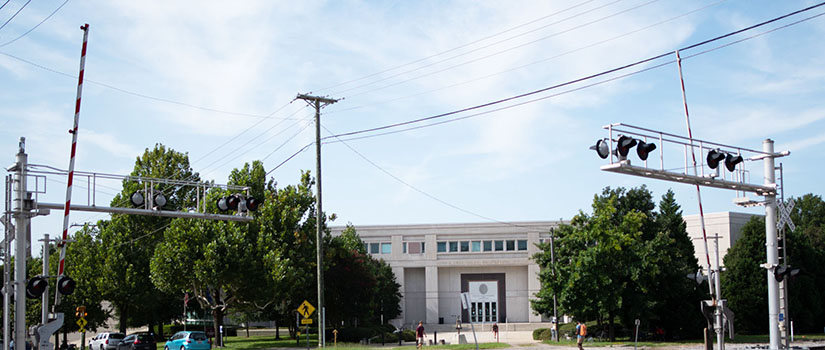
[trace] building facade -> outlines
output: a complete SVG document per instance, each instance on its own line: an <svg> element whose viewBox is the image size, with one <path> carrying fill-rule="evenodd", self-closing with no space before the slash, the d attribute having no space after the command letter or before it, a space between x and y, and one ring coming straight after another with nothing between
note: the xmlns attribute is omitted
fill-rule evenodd
<svg viewBox="0 0 825 350"><path fill-rule="evenodd" d="M390 265L401 288L401 315L394 323L398 326L410 326L420 321L430 324L463 322L484 323L534 323L548 321L532 309L530 301L540 289L538 275L539 267L531 258L538 250L536 244L550 240L550 230L567 221L542 221L536 222L447 224L356 226L356 231L364 243L369 254L385 261ZM719 249L722 256L738 237L742 226L753 214L727 213L705 214L707 236L719 236ZM694 240L695 252L701 266L706 261L698 215L684 216L689 234ZM463 310L460 298L462 291L470 294L470 303L467 310ZM344 227L331 227L332 235L340 235ZM713 240L708 245L713 250ZM711 259L716 258L712 250Z"/></svg>

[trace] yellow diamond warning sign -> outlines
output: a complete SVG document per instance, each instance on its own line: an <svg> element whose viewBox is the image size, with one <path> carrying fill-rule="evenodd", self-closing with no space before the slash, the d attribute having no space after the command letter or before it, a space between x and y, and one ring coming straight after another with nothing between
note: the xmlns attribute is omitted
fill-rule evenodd
<svg viewBox="0 0 825 350"><path fill-rule="evenodd" d="M297 309L298 312L305 318L309 318L315 310L315 307L305 300Z"/></svg>

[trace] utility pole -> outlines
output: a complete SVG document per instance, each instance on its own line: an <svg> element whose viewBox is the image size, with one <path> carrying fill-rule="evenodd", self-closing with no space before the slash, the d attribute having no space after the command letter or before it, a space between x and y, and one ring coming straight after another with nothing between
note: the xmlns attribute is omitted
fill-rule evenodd
<svg viewBox="0 0 825 350"><path fill-rule="evenodd" d="M322 258L323 254L322 241L322 208L321 163L321 149L320 134L321 130L320 117L320 109L327 105L337 102L338 100L329 98L304 94L298 94L296 99L302 99L314 107L316 111L315 115L316 133L316 186L317 190L316 201L316 257L317 273L318 319L319 334L318 335L318 347L324 347L325 333L323 281L323 263Z"/></svg>

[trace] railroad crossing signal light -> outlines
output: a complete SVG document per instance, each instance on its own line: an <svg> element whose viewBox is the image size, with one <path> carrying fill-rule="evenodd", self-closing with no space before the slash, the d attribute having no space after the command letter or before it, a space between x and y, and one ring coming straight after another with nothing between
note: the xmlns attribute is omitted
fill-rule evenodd
<svg viewBox="0 0 825 350"><path fill-rule="evenodd" d="M145 205L144 204L145 199L142 192L140 191L134 191L130 196L130 202L131 202L133 206L138 207Z"/></svg>
<svg viewBox="0 0 825 350"><path fill-rule="evenodd" d="M709 168L716 169L723 160L727 169L732 172L735 171L737 165L744 160L741 155L735 155L728 153L724 153L718 150L709 151L706 159Z"/></svg>
<svg viewBox="0 0 825 350"><path fill-rule="evenodd" d="M260 201L259 200L255 198L250 196L251 197L246 197L246 206L249 211L256 211L260 205Z"/></svg>
<svg viewBox="0 0 825 350"><path fill-rule="evenodd" d="M650 153L658 147L654 143L650 143L622 135L616 141L617 145L613 154L619 156L620 160L625 160L631 148L637 145L637 155L641 160L646 161ZM595 145L590 147L590 149L595 150L601 159L606 159L610 154L608 139L599 139Z"/></svg>
<svg viewBox="0 0 825 350"><path fill-rule="evenodd" d="M48 281L44 277L40 276L37 276L30 278L26 286L26 293L27 297L34 299L40 297L45 291L48 286Z"/></svg>
<svg viewBox="0 0 825 350"><path fill-rule="evenodd" d="M220 211L238 211L240 212L255 211L259 208L261 201L253 197L249 196L245 197L238 194L233 195L219 198L216 203L217 207Z"/></svg>
<svg viewBox="0 0 825 350"><path fill-rule="evenodd" d="M129 198L133 206L138 207L144 206L145 202L145 198L144 194L142 190L139 190L132 193ZM153 198L153 203L156 209L160 209L165 206L168 202L166 198L162 193L158 191Z"/></svg>
<svg viewBox="0 0 825 350"><path fill-rule="evenodd" d="M710 150L706 158L708 166L712 169L716 169L721 161L725 159L726 155L723 153L716 150Z"/></svg>
<svg viewBox="0 0 825 350"><path fill-rule="evenodd" d="M605 159L609 156L610 150L609 151L609 146L606 139L601 139L597 141L595 145L590 147L590 149L595 150L600 158Z"/></svg>
<svg viewBox="0 0 825 350"><path fill-rule="evenodd" d="M74 291L76 287L76 282L71 278L67 276L60 276L57 282L57 288L59 292L63 295L71 295Z"/></svg>
<svg viewBox="0 0 825 350"><path fill-rule="evenodd" d="M741 163L744 159L739 155L735 155L729 154L726 156L725 163L726 167L729 171L733 172L735 169L737 164Z"/></svg>
<svg viewBox="0 0 825 350"><path fill-rule="evenodd" d="M774 276L777 282L782 282L785 278L787 276L793 276L799 273L800 269L793 269L789 266L783 266L777 266L774 270Z"/></svg>
<svg viewBox="0 0 825 350"><path fill-rule="evenodd" d="M626 157L628 155L630 148L634 147L638 143L635 139L623 135L618 138L617 144L617 150L618 154L622 157Z"/></svg>
<svg viewBox="0 0 825 350"><path fill-rule="evenodd" d="M656 149L656 145L652 143L647 143L643 141L639 140L638 142L637 149L637 154L641 160L646 161L648 157L649 153Z"/></svg>

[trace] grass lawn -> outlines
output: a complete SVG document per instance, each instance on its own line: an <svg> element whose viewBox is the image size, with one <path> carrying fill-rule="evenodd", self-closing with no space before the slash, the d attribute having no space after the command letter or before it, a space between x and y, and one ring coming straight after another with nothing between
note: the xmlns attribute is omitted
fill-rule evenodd
<svg viewBox="0 0 825 350"><path fill-rule="evenodd" d="M730 343L746 344L751 343L769 343L769 335L736 335L735 339L726 338L725 342ZM676 346L686 344L690 344L703 343L702 339L687 340L666 342L650 341L638 342L638 347L657 347ZM633 340L618 340L614 342L604 341L593 341L585 342L584 347L590 347L626 346L634 346ZM803 335L795 335L794 341L821 341L825 340L825 334L807 334ZM576 347L576 340L562 340L561 342L549 341L542 342L550 345L567 346Z"/></svg>
<svg viewBox="0 0 825 350"><path fill-rule="evenodd" d="M230 350L247 350L286 347L306 347L306 336L303 335L298 345L294 339L283 338L282 340L275 340L273 336L252 336L248 338L244 336L225 337L225 349ZM413 350L417 349L414 345L389 347L374 346L365 346L355 343L338 343L338 348L350 350L361 349L374 349L378 348L383 349ZM475 349L475 344L457 344L455 345L440 345L426 346L425 349L430 350L438 350L442 349L455 350L464 350ZM505 343L479 343L479 349L487 349L506 348L511 346ZM311 349L317 348L317 335L310 334L309 345ZM332 342L328 342L327 348L333 348Z"/></svg>

